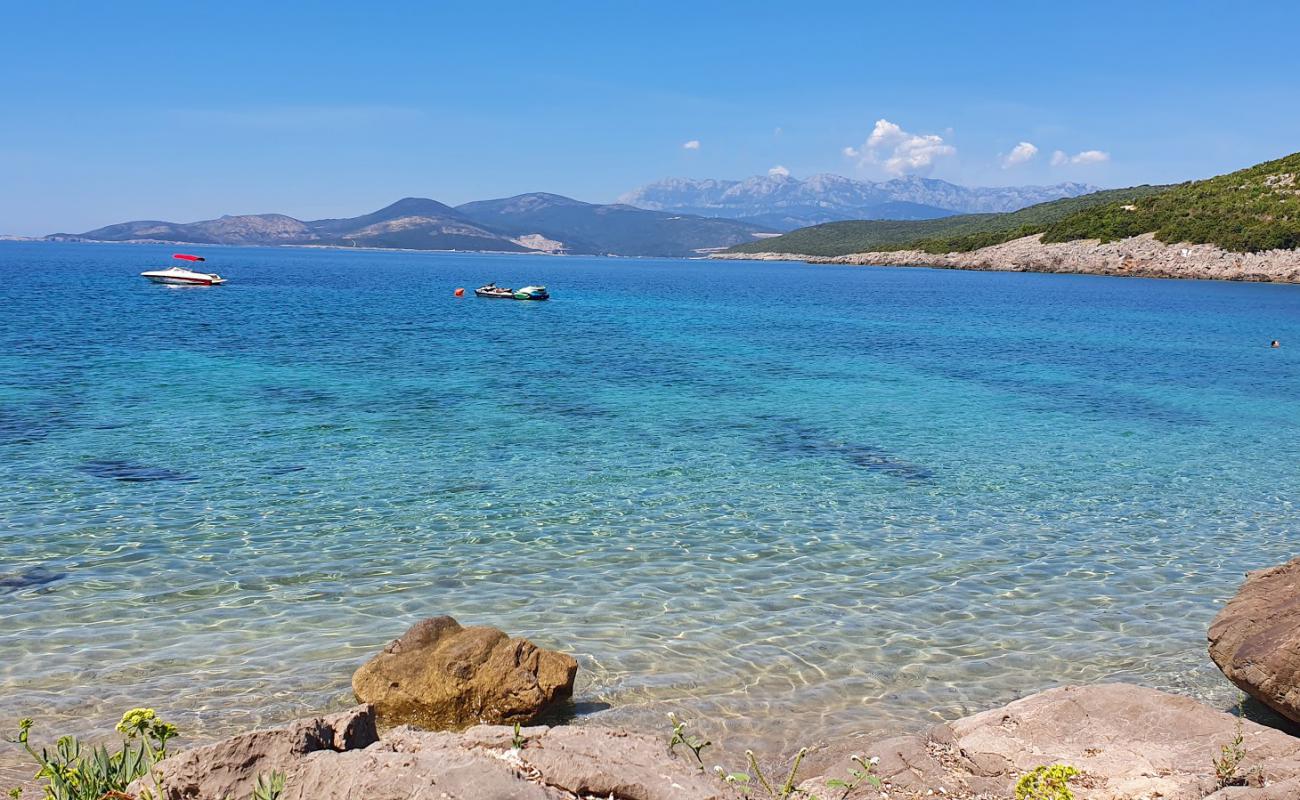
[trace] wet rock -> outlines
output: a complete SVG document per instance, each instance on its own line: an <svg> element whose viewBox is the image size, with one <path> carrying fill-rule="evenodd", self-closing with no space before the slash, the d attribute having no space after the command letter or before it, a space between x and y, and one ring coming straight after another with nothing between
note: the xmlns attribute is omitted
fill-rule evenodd
<svg viewBox="0 0 1300 800"><path fill-rule="evenodd" d="M946 795L951 798L1012 797L1019 776L1040 765L1071 764L1084 773L1071 784L1077 800L1137 800L1144 797L1165 800L1200 800L1217 789L1213 761L1236 734L1238 718L1186 698L1138 686L1109 684L1048 690L1002 707L933 728L923 735L901 737L866 746L859 752L881 759L876 771L889 785L890 796ZM1238 772L1255 785L1242 787L1242 792L1214 796L1218 800L1271 800L1278 787L1300 780L1300 740L1252 722L1241 722L1246 757ZM821 797L840 796L826 788L826 779L846 776L853 765L847 761L819 778L804 782L803 788Z"/></svg>
<svg viewBox="0 0 1300 800"><path fill-rule="evenodd" d="M385 724L409 724L430 730L457 729L480 723L504 724L530 722L549 706L571 696L578 663L568 655L539 648L525 639L508 637L504 632L492 627L463 627L447 615L419 622L354 673L353 690L359 702L373 704Z"/></svg>
<svg viewBox="0 0 1300 800"><path fill-rule="evenodd" d="M668 753L662 739L604 728L527 728L522 731L524 746L516 751L511 727L477 726L460 733L418 731L404 726L375 741L373 712L366 706L339 715L296 722L282 728L247 734L173 756L160 765L165 800L216 800L249 797L260 773L284 772L287 785L282 800L407 800L414 797L447 800L573 800L580 797L614 797L623 800L733 800L726 787L682 759Z"/></svg>
<svg viewBox="0 0 1300 800"><path fill-rule="evenodd" d="M1279 566L1249 573L1242 587L1213 620L1208 632L1210 656L1228 678L1241 689L1291 720L1300 721L1300 557Z"/></svg>

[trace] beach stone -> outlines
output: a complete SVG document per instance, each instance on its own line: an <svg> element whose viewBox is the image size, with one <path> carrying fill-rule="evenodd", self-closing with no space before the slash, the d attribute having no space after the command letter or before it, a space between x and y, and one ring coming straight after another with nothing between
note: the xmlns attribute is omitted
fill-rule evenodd
<svg viewBox="0 0 1300 800"><path fill-rule="evenodd" d="M295 721L283 727L241 734L211 745L185 751L165 759L160 765L166 797L172 800L183 798L223 798L227 796L241 798L250 796L259 774L280 771L314 753L321 752L340 753L363 749L378 741L375 713L372 707L360 706L345 712ZM143 789L152 790L152 782L138 780L128 793L138 797Z"/></svg>
<svg viewBox="0 0 1300 800"><path fill-rule="evenodd" d="M571 800L592 797L613 797L623 800L740 800L724 783L668 751L662 739L617 729L532 727L521 730L524 746L516 751L512 727L479 725L462 732L429 732L402 726L389 731L382 739L359 746L374 734L374 713L368 706L330 717L299 721L273 730L253 732L173 756L160 764L164 800L220 800L249 797L260 773L281 772L286 776L283 800L407 800L414 798L448 800Z"/></svg>
<svg viewBox="0 0 1300 800"><path fill-rule="evenodd" d="M478 723L505 724L530 722L554 702L571 697L578 663L566 654L543 649L523 638L511 638L499 629L483 626L463 627L448 615L418 621L402 636L357 670L352 679L357 701L373 705L384 724L408 724L429 730L459 730Z"/></svg>
<svg viewBox="0 0 1300 800"><path fill-rule="evenodd" d="M1300 557L1281 565L1248 573L1242 586L1214 619L1208 631L1210 657L1231 681L1244 691L1293 721L1300 721Z"/></svg>
<svg viewBox="0 0 1300 800"><path fill-rule="evenodd" d="M1070 784L1077 800L1200 800L1218 790L1213 763L1237 732L1238 718L1187 698L1131 684L1055 688L915 735L889 739L857 749L864 757L879 757L877 771L891 797L932 796L1009 798L1019 777L1038 766L1061 763L1073 766L1084 773ZM1241 721L1246 757L1238 771L1252 783L1215 800L1270 800L1281 786L1300 780L1300 739L1249 721ZM854 765L847 760L821 777L804 782L801 788L821 797L840 796L827 788L826 779L845 777Z"/></svg>

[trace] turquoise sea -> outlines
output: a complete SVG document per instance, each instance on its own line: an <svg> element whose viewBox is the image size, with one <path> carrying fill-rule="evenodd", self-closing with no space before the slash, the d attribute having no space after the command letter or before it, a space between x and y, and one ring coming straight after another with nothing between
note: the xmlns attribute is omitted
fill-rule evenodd
<svg viewBox="0 0 1300 800"><path fill-rule="evenodd" d="M108 729L128 706L154 705L186 729L216 734L348 704L352 669L419 617L447 613L572 652L581 664L575 709L579 722L642 723L664 730L669 709L700 721L713 737L777 749L837 735L919 727L1064 682L1128 679L1229 705L1236 695L1205 656L1205 627L1245 572L1295 555L1300 527L1300 286L755 263L201 247L228 286L168 289L137 277L174 251L162 246L0 243L0 726L32 714L45 731ZM549 304L454 298L452 289L489 282L549 285Z"/></svg>

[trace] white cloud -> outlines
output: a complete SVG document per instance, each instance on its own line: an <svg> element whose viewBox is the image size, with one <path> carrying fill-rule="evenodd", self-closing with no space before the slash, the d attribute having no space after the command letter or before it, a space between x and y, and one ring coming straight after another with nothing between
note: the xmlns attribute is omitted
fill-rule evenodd
<svg viewBox="0 0 1300 800"><path fill-rule="evenodd" d="M790 175L790 170L784 166L780 165L775 165L767 171L770 176L778 176L785 177Z"/></svg>
<svg viewBox="0 0 1300 800"><path fill-rule="evenodd" d="M683 149L690 150L699 150L701 147L701 142L698 140L689 140L682 145Z"/></svg>
<svg viewBox="0 0 1300 800"><path fill-rule="evenodd" d="M1052 166L1061 166L1069 164L1084 165L1108 162L1111 158L1108 152L1096 150L1086 150L1070 156L1063 151L1058 150L1053 153L1051 160Z"/></svg>
<svg viewBox="0 0 1300 800"><path fill-rule="evenodd" d="M1037 156L1039 150L1034 144L1023 141L1017 144L1007 155L1003 156L1001 160L1003 169L1007 169L1025 163L1033 159Z"/></svg>
<svg viewBox="0 0 1300 800"><path fill-rule="evenodd" d="M1071 158L1071 162L1077 164L1082 164L1103 163L1109 161L1110 157L1109 153L1097 150L1087 150L1079 153Z"/></svg>
<svg viewBox="0 0 1300 800"><path fill-rule="evenodd" d="M944 142L943 137L932 134L915 134L905 131L898 125L885 119L881 119L876 122L872 132L861 148L845 147L842 151L845 156L859 160L859 164L880 163L887 173L896 175L929 173L938 158L956 155L956 148Z"/></svg>

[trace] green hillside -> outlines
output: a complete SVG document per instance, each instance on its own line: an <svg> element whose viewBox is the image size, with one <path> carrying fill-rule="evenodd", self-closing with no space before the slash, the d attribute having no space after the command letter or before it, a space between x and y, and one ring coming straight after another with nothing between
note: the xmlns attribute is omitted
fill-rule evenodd
<svg viewBox="0 0 1300 800"><path fill-rule="evenodd" d="M827 256L834 256L860 252L920 249L930 252L949 252L975 249L1038 232L1045 225L1093 206L1115 203L1129 203L1139 198L1163 191L1168 187L1141 186L1124 189L1110 190L1043 203L1010 213L967 214L927 220L876 220L833 222L796 230L782 236L769 238L732 248L730 252L770 252Z"/></svg>
<svg viewBox="0 0 1300 800"><path fill-rule="evenodd" d="M861 252L915 249L933 253L969 251L1041 232L1046 243L1088 239L1110 241L1152 232L1163 243L1207 243L1238 252L1300 248L1300 152L1229 174L1172 186L1143 186L1108 191L1036 205L1013 213L956 216L937 220L839 222L797 230L783 236L733 248L732 252L770 252L830 256Z"/></svg>
<svg viewBox="0 0 1300 800"><path fill-rule="evenodd" d="M1088 209L1043 226L1043 241L1055 242L1094 238L1109 241L1151 232L1165 243L1215 244L1224 249L1240 252L1300 248L1300 152L1215 178L1182 184L1135 202L1131 211L1115 203Z"/></svg>

